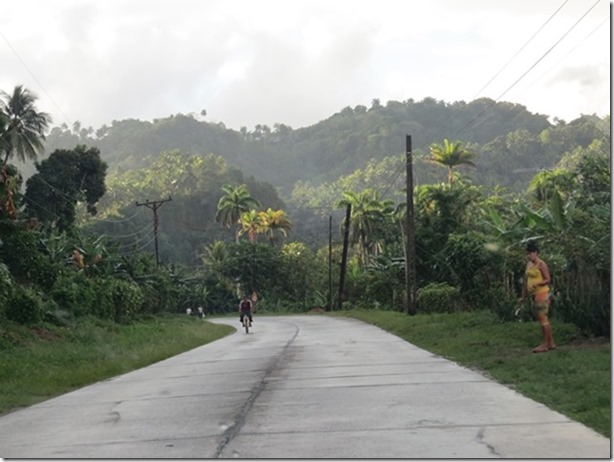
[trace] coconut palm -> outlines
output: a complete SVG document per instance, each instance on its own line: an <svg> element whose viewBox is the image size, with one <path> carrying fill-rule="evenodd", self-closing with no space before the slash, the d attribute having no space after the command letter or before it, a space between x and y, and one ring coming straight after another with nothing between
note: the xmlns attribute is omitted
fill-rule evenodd
<svg viewBox="0 0 614 462"><path fill-rule="evenodd" d="M237 187L227 184L221 188L226 194L220 198L217 208L216 221L229 228L233 225L237 226L235 237L237 244L239 239L239 233L241 229L240 221L242 214L260 205L259 201L252 197L247 189L247 185L243 184Z"/></svg>
<svg viewBox="0 0 614 462"><path fill-rule="evenodd" d="M262 219L259 213L255 210L251 210L241 214L241 216L239 220L240 228L238 232L238 236L239 236L247 232L250 242L254 243L256 238L256 234L263 232L263 226Z"/></svg>
<svg viewBox="0 0 614 462"><path fill-rule="evenodd" d="M275 237L275 232L279 231L284 237L287 236L292 226L292 224L286 213L281 209L273 211L270 207L265 211L258 212L261 220L262 232L266 234L272 245Z"/></svg>
<svg viewBox="0 0 614 462"><path fill-rule="evenodd" d="M369 256L369 252L377 253L379 242L376 236L377 228L384 223L387 217L392 215L393 209L393 200L381 200L378 192L369 189L365 189L359 193L348 191L342 193L343 199L337 203L338 207L344 207L350 204L352 208L351 212L350 229L350 243L358 245L360 262L365 265L368 264Z"/></svg>
<svg viewBox="0 0 614 462"><path fill-rule="evenodd" d="M448 181L450 185L454 179L453 168L460 165L466 165L475 166L472 160L475 156L475 154L464 147L462 141L450 142L445 138L442 145L434 143L430 147L430 156L425 159L429 162L447 167L448 171Z"/></svg>
<svg viewBox="0 0 614 462"><path fill-rule="evenodd" d="M14 88L12 95L1 90L0 95L0 153L4 153L4 165L6 165L9 159L14 156L23 162L27 159L36 160L38 152L42 150L45 133L52 118L46 113L37 111L35 105L37 96L20 85Z"/></svg>

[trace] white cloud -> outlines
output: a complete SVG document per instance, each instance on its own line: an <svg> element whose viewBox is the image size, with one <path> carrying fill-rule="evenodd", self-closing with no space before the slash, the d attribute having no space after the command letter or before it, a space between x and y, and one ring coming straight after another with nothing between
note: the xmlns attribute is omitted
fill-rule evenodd
<svg viewBox="0 0 614 462"><path fill-rule="evenodd" d="M559 0L525 0L505 1L479 0L260 0L106 0L24 0L6 3L0 16L0 89L8 91L20 83L39 94L39 107L53 114L55 123L78 121L96 128L115 119L134 118L148 120L173 114L206 111L209 119L223 122L229 127L282 123L296 127L314 124L347 106L369 105L372 100L419 100L427 96L451 102L485 96L526 105L529 110L570 120L584 113L609 114L610 88L610 53L609 22L594 30L609 14L609 3L603 0L572 30L573 25L593 4L582 0L571 0L483 92L478 91L493 77L562 4ZM514 86L514 82L532 66L536 67ZM542 59L543 55L566 34L565 38Z"/></svg>

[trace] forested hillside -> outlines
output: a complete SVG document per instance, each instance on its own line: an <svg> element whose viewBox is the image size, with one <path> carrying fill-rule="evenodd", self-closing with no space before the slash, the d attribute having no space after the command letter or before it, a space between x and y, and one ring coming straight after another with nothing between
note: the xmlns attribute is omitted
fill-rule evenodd
<svg viewBox="0 0 614 462"><path fill-rule="evenodd" d="M362 304L370 308L406 309L405 251L410 228L405 219L405 137L412 135L414 173L412 234L415 240L417 304L422 312L489 308L503 320L513 319L526 257L522 252L527 240L539 241L554 278L558 315L590 333L610 335L610 206L611 200L610 117L583 116L568 123L529 113L523 106L484 100L448 104L430 99L349 107L312 126L295 130L283 124L234 131L190 113L152 121L124 120L102 128L54 127L46 137L48 117L32 108L35 98L19 85L3 101L6 113L0 112L0 151L4 156L0 186L0 305L7 307L4 316L19 322L35 322L45 316L90 314L122 321L140 314L180 310L197 303L214 310L234 310L241 291L254 290L262 295L260 306L275 310L305 310L312 306ZM348 260L344 272L341 265L342 229L347 230ZM14 162L38 157L34 172ZM348 227L343 227L345 206L352 206Z"/></svg>
<svg viewBox="0 0 614 462"><path fill-rule="evenodd" d="M46 154L58 149L71 149L80 144L97 147L109 168L107 192L99 205L100 217L108 217L111 212L131 217L135 201L173 196L174 203L161 208L161 252L165 257L195 264L201 244L227 236L214 220L216 204L222 194L221 187L225 182L236 184L247 182L250 193L266 207L285 207L294 219L293 237L316 247L326 238L327 229L323 218L334 213L336 223L341 220L341 211L334 208L343 191L370 188L401 203L403 198L405 136L413 136L415 186L445 182L446 172L428 160L430 146L445 139L459 140L475 154L474 168L461 166L459 171L467 181L490 188L500 186L516 193L524 192L537 172L556 168L561 161L588 152L608 155L610 148L609 117L584 116L568 123L557 121L550 123L547 116L528 112L524 106L486 99L449 103L426 97L423 101L388 102L385 106L374 100L370 108L363 106L347 107L314 125L296 130L281 123L274 126L256 125L252 131L243 126L239 131L228 129L221 123L212 123L195 114L179 114L151 121L123 120L95 129L79 125L53 127L45 143ZM139 224L97 225L110 235L132 235L146 223L147 215L141 214ZM191 170L195 161L192 157L208 158L219 170L215 180L201 174ZM175 161L167 155L175 151Z"/></svg>
<svg viewBox="0 0 614 462"><path fill-rule="evenodd" d="M546 115L532 114L520 105L481 99L469 103L461 102L448 103L428 98L421 101L389 102L384 106L375 100L370 108L363 106L347 107L332 116L309 127L294 129L280 122L273 127L257 124L252 131L244 127L239 131L226 129L223 123L211 123L193 114L178 114L152 121L123 120L95 129L81 127L78 122L72 127L54 127L46 139L46 153L59 148L69 149L80 143L97 147L111 172L148 166L161 152L177 149L186 154L217 154L247 175L270 183L280 189L282 196L288 197L297 181L308 181L315 185L334 180L366 166L370 160L379 160L405 152L405 134L412 135L414 149L418 155L427 151L430 144L440 142L445 138L462 141L481 153L477 170L468 174L479 184L511 186L518 190L526 186L530 175L510 176L513 169L553 168L563 155L577 146L584 148L596 138L609 137L609 121L591 117L583 117L568 124L561 122L551 125ZM422 168L418 165L417 176L423 176Z"/></svg>

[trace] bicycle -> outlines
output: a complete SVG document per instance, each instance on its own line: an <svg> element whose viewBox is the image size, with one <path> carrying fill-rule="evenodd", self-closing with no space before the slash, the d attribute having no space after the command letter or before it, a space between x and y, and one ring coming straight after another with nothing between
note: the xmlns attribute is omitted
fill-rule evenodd
<svg viewBox="0 0 614 462"><path fill-rule="evenodd" d="M250 333L249 332L249 328L251 324L248 314L244 314L243 317L242 321L245 331L246 334Z"/></svg>

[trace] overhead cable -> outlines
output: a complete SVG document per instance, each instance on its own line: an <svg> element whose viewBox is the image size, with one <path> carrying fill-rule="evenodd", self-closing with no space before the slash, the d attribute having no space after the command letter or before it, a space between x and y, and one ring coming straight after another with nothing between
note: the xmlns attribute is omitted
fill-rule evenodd
<svg viewBox="0 0 614 462"><path fill-rule="evenodd" d="M4 35L0 29L0 35L24 67L32 77L35 81L41 88L45 94L53 104L59 111L70 125L71 123L69 118L46 90L42 84L37 78L11 44L5 35Z"/></svg>

